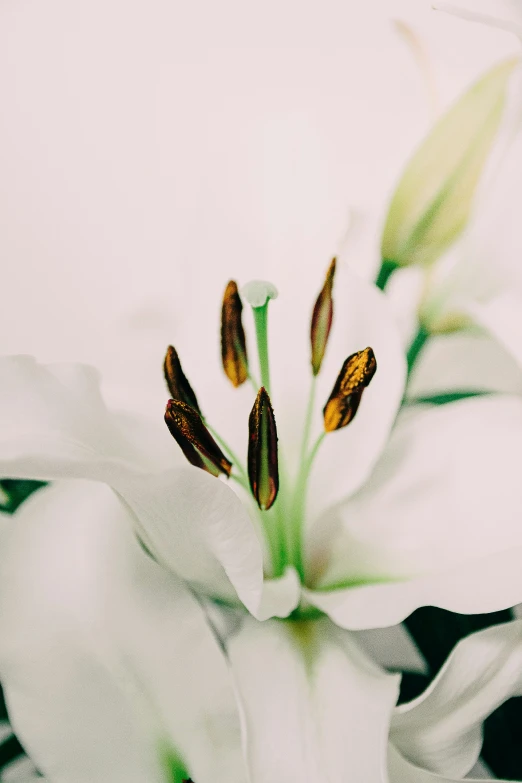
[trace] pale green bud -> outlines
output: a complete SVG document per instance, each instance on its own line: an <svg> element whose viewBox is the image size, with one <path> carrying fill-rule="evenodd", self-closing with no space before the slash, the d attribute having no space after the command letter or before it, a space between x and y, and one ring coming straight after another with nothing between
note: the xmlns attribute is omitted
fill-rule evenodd
<svg viewBox="0 0 522 783"><path fill-rule="evenodd" d="M382 258L395 265L404 266L414 264L428 266L435 262L460 234L467 223L475 191L500 123L505 100L508 81L518 60L510 59L493 68L467 91L440 119L409 162L392 199L384 229L381 248Z"/></svg>

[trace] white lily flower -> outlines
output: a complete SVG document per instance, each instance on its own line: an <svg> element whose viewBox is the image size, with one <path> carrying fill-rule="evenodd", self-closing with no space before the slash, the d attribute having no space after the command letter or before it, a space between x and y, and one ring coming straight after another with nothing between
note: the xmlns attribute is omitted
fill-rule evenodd
<svg viewBox="0 0 522 783"><path fill-rule="evenodd" d="M335 281L335 320L321 371L317 378L316 400L326 401L344 357L372 345L379 367L350 426L325 434L318 409L306 418L303 397L309 363L305 316L288 321L283 295L273 306L272 379L281 454L292 463L281 462L280 496L270 513L252 509L251 496L238 487L239 496L216 477L186 464L157 412L155 422L109 413L99 394L96 373L85 367L70 365L40 366L28 357L5 358L0 362L0 473L10 476L47 479L74 478L104 482L113 488L132 512L137 535L154 557L208 598L244 606L258 619L321 610L343 628L360 629L394 625L421 605L434 605L466 613L493 611L522 601L522 580L515 564L522 548L522 531L519 524L522 496L517 467L522 448L522 400L509 397L474 399L440 409L421 409L400 416L389 440L404 391L405 364L401 343L383 294L341 269ZM206 419L234 444L234 453L248 444L248 412L254 395L246 384L238 391L230 389L220 414L215 378L205 361L202 375L214 388L202 403L211 410ZM302 458L298 449L305 420L324 432ZM236 469L241 467L241 457L233 460Z"/></svg>
<svg viewBox="0 0 522 783"><path fill-rule="evenodd" d="M279 778L293 783L340 782L351 779L374 783L422 783L460 780L474 765L481 750L481 726L486 716L508 697L522 692L522 622L515 622L474 634L459 644L429 689L415 701L395 708L399 679L380 670L361 651L353 634L335 627L327 618L291 624L273 620L262 623L244 615L222 632L222 648L216 641L206 614L181 581L151 560L131 535L129 513L105 487L87 482L59 482L33 496L16 516L16 523L3 531L2 546L5 566L0 575L0 671L14 728L48 783L176 783L189 774L196 783L271 783Z"/></svg>

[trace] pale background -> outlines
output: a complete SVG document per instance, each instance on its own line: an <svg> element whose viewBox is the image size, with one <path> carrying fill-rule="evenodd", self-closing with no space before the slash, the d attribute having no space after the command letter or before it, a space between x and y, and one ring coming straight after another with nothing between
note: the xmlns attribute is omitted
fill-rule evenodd
<svg viewBox="0 0 522 783"><path fill-rule="evenodd" d="M318 285L328 259L355 220L364 230L352 253L364 269L376 261L374 222L378 222L400 170L434 117L426 79L392 21L398 18L411 27L424 47L438 104L442 108L492 63L518 49L514 36L432 11L427 1L330 0L304 3L300 0L234 0L182 2L178 0L0 0L0 254L1 263L0 352L34 353L42 360L76 359L100 366L109 389L130 399L159 372L166 343L177 340L184 328L201 329L201 320L215 317L227 278L271 277L282 287L291 285L304 269L317 268ZM215 298L216 313L206 310Z"/></svg>

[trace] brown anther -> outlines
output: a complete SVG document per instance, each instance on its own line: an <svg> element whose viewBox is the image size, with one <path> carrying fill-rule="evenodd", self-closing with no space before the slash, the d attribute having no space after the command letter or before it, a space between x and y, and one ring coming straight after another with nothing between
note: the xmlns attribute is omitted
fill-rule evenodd
<svg viewBox="0 0 522 783"><path fill-rule="evenodd" d="M244 383L248 377L248 363L245 334L242 323L242 311L243 307L236 282L231 279L226 287L223 299L221 321L221 346L222 362L225 373L233 385L237 387Z"/></svg>
<svg viewBox="0 0 522 783"><path fill-rule="evenodd" d="M182 369L178 354L173 346L169 346L164 361L164 374L171 397L187 404L201 414L200 408L195 394L191 386Z"/></svg>
<svg viewBox="0 0 522 783"><path fill-rule="evenodd" d="M314 305L311 322L311 358L312 368L314 376L318 375L324 356L333 318L333 299L332 295L333 285L336 267L336 258L334 257L331 262L327 272L323 287Z"/></svg>
<svg viewBox="0 0 522 783"><path fill-rule="evenodd" d="M222 473L229 477L233 465L222 452L212 436L205 426L199 413L190 405L180 400L172 399L168 401L165 413L165 421L170 432L179 445L188 461L193 465L206 470L216 476Z"/></svg>
<svg viewBox="0 0 522 783"><path fill-rule="evenodd" d="M277 433L275 418L269 396L264 387L260 388L249 418L248 472L251 490L261 510L267 510L272 506L276 499L279 487Z"/></svg>
<svg viewBox="0 0 522 783"><path fill-rule="evenodd" d="M364 389L369 385L377 369L377 364L372 348L368 347L349 356L345 361L333 388L332 392L323 410L324 418L324 427L326 432L332 432L348 425L354 418L358 409Z"/></svg>

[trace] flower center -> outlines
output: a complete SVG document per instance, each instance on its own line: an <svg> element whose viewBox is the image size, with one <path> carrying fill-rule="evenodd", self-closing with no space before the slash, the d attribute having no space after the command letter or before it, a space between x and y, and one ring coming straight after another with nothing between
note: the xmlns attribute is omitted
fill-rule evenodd
<svg viewBox="0 0 522 783"><path fill-rule="evenodd" d="M336 262L333 258L313 308L310 331L311 353L311 387L305 416L298 468L294 484L290 484L279 447L276 422L270 396L270 371L268 329L269 301L277 298L278 292L273 284L263 281L252 281L243 287L240 295L235 280L227 284L223 299L221 322L221 350L223 370L235 388L250 380L256 394L248 423L248 454L246 467L204 417L195 394L182 368L177 352L172 346L168 348L164 364L164 373L171 397L167 404L165 419L168 428L190 463L218 477L222 475L237 482L254 502L269 554L267 569L273 577L281 576L288 565L294 566L304 584L306 575L303 553L303 524L305 517L308 480L317 454L326 436L332 432L347 426L355 417L364 391L374 376L377 367L373 350L369 347L352 354L345 359L323 411L324 430L310 446L311 427L316 398L316 381L321 369L333 320L334 309L333 290ZM243 299L251 306L255 325L260 385L255 380L251 370L242 320Z"/></svg>

